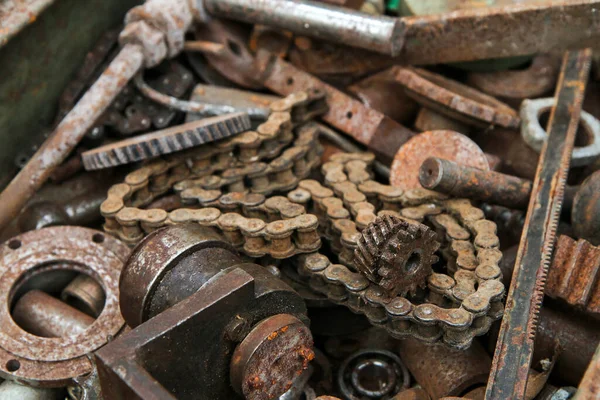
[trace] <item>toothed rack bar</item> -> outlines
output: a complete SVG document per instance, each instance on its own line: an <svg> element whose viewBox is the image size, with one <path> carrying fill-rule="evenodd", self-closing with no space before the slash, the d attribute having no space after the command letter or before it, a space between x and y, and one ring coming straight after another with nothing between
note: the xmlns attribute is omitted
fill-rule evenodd
<svg viewBox="0 0 600 400"><path fill-rule="evenodd" d="M556 234L556 229L564 195L564 189L582 106L583 97L591 63L591 49L572 51L565 54L556 92L556 105L552 110L548 125L549 138L541 153L523 232L520 243L499 337L496 347L486 393L486 399L522 399L525 395L525 391L531 360L539 310L543 299L545 282Z"/></svg>

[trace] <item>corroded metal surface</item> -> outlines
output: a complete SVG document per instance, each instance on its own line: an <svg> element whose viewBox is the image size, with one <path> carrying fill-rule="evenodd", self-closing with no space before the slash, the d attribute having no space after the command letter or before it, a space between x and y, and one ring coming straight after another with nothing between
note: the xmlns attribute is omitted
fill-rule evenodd
<svg viewBox="0 0 600 400"><path fill-rule="evenodd" d="M17 324L28 332L41 337L64 337L81 335L95 322L93 318L53 297L44 292L37 290L31 290L19 298L14 307L11 315Z"/></svg>
<svg viewBox="0 0 600 400"><path fill-rule="evenodd" d="M485 171L489 170L489 164L483 151L469 138L457 132L451 131L432 131L422 133L411 139L399 149L395 156L391 167L390 180L391 185L405 190L422 188L419 179L419 172L422 164L428 157L437 157L447 159L462 165L480 169Z"/></svg>
<svg viewBox="0 0 600 400"><path fill-rule="evenodd" d="M422 163L419 173L419 181L424 188L446 194L455 197L467 198L505 206L511 208L524 208L529 202L532 187L532 183L526 180L492 171L487 171L458 164L452 161L436 157L430 157Z"/></svg>
<svg viewBox="0 0 600 400"><path fill-rule="evenodd" d="M308 364L315 356L312 349L313 341L311 333L307 326L294 316L287 314L277 314L257 323L244 339L236 348L233 354L230 369L231 382L236 391L249 400L266 400L271 399L290 389L295 378L308 368Z"/></svg>
<svg viewBox="0 0 600 400"><path fill-rule="evenodd" d="M443 114L467 124L485 128L485 127L497 125L508 128L517 128L520 122L517 112L507 105L494 98L458 82L423 69L404 68L396 67L395 74L395 80L404 86L407 94L423 105Z"/></svg>
<svg viewBox="0 0 600 400"><path fill-rule="evenodd" d="M384 327L389 334L396 338L413 337L429 343L441 341L453 347L463 349L470 345L474 337L487 331L493 321L502 315L501 299L504 293L498 264L502 256L498 249L499 243L495 233L495 224L483 219L483 213L464 199L445 200L443 196L423 190L404 191L370 180L368 165L373 159L372 155L358 153L332 155L331 161L322 166L326 187L313 180L301 181L298 189L289 193L287 197L307 206L309 211L319 216L321 229L341 264L335 264L324 255L317 253L298 257L298 271L301 276L310 277L309 284L312 289L327 296L330 301L350 308L353 312L364 314L372 324ZM360 232L379 216L390 215L432 225L440 232L438 238L444 237L448 242L448 248L441 251L447 263L448 270L443 273L433 273L428 277L429 302L419 304L408 297L390 297L385 290L355 271L353 256L361 237Z"/></svg>
<svg viewBox="0 0 600 400"><path fill-rule="evenodd" d="M2 21L2 29L0 29L0 47L4 46L9 40L27 26L34 22L42 12L54 2L54 0L9 0L0 3L0 21Z"/></svg>
<svg viewBox="0 0 600 400"><path fill-rule="evenodd" d="M528 98L530 99L542 96L553 90L555 85L558 74L559 63L557 58L549 55L537 55L529 66L523 69L488 72L470 72L467 78L467 83L490 95L506 100L519 101Z"/></svg>
<svg viewBox="0 0 600 400"><path fill-rule="evenodd" d="M104 345L110 337L116 336L124 324L119 307L119 296L118 281L124 261L129 253L128 248L117 240L94 230L77 227L53 227L39 230L15 237L4 244L1 250L0 291L3 295L0 301L0 375L6 379L18 380L40 386L58 387L68 384L72 379L90 372L92 367L86 355ZM106 302L103 311L90 329L77 335L58 338L44 338L30 334L18 326L11 317L10 308L14 295L24 282L24 278L48 271L66 269L93 275L101 281L106 294Z"/></svg>
<svg viewBox="0 0 600 400"><path fill-rule="evenodd" d="M414 117L417 112L418 104L406 95L400 84L394 81L392 74L394 68L391 68L370 76L347 87L346 90L358 98L365 105L380 112L401 124L409 123Z"/></svg>
<svg viewBox="0 0 600 400"><path fill-rule="evenodd" d="M600 215L600 170L589 176L582 184L573 201L572 214L572 223L574 230L578 237L582 238L597 246L600 245L600 224L598 224L598 215Z"/></svg>
<svg viewBox="0 0 600 400"><path fill-rule="evenodd" d="M600 346L598 346L586 372L581 382L578 390L573 400L581 400L597 398L600 393Z"/></svg>
<svg viewBox="0 0 600 400"><path fill-rule="evenodd" d="M25 166L0 195L0 201L3 205L0 215L0 230L5 228L10 219L15 217L27 201L45 182L57 166L61 164L68 155L79 142L88 130L130 79L141 68L143 59L139 46L132 45L124 47L108 68L77 104L73 110L66 116L53 133Z"/></svg>
<svg viewBox="0 0 600 400"><path fill-rule="evenodd" d="M95 279L85 274L80 274L64 288L61 294L61 299L87 314L96 318L100 315L105 303L106 297L104 291Z"/></svg>
<svg viewBox="0 0 600 400"><path fill-rule="evenodd" d="M532 355L539 310L543 299L545 282L554 243L569 164L574 143L587 79L591 62L591 49L579 51L569 52L565 54L556 92L556 106L552 111L549 123L549 138L542 151L519 249L515 263L515 270L507 300L506 311L503 320L486 393L486 399L522 398L525 393L526 383Z"/></svg>
<svg viewBox="0 0 600 400"><path fill-rule="evenodd" d="M225 139L250 129L251 123L248 115L244 113L234 113L190 122L118 142L92 149L83 153L82 158L84 166L87 170L101 169L134 162L175 152L207 143Z"/></svg>
<svg viewBox="0 0 600 400"><path fill-rule="evenodd" d="M345 8L305 0L301 2L269 0L204 0L204 6L209 13L216 16L276 27L302 35L353 46L396 56L402 47L402 22L397 19L385 16L375 16Z"/></svg>
<svg viewBox="0 0 600 400"><path fill-rule="evenodd" d="M399 57L405 63L415 65L433 64L528 55L556 50L591 47L597 43L600 22L595 16L596 11L600 6L600 2L593 0L565 0L539 3L523 2L502 7L476 7L469 9L434 15L417 16L401 18L404 28L404 44Z"/></svg>
<svg viewBox="0 0 600 400"><path fill-rule="evenodd" d="M438 257L434 255L440 244L437 240L437 235L424 224L408 222L391 215L385 215L376 219L362 231L355 254L354 264L361 273L388 291L391 296L411 294L416 294L417 289L425 287L427 278L432 272L431 266L438 261Z"/></svg>
<svg viewBox="0 0 600 400"><path fill-rule="evenodd" d="M432 399L438 399L442 397L462 395L467 389L485 384L491 364L491 359L480 344L475 342L469 349L462 351L455 350L439 345L427 345L411 339L398 341L399 355L417 382L425 389Z"/></svg>
<svg viewBox="0 0 600 400"><path fill-rule="evenodd" d="M265 52L258 55L257 60L264 78L264 85L271 90L281 95L287 95L294 92L317 88L324 92L330 110L321 117L326 122L386 157L391 158L397 149L414 135L412 131L397 123L382 113L367 107L360 102L309 74L278 58Z"/></svg>
<svg viewBox="0 0 600 400"><path fill-rule="evenodd" d="M549 111L557 104L555 98L541 98L533 100L524 99L521 105L520 112L522 120L521 129L521 134L525 142L536 151L540 152L543 146L544 142L548 140L548 135L539 120L540 116ZM588 143L584 145L574 147L571 159L571 165L575 167L588 165L594 162L600 155L600 121L592 115L582 110L580 123L585 133Z"/></svg>
<svg viewBox="0 0 600 400"><path fill-rule="evenodd" d="M598 275L600 271L600 248L595 247L585 240L581 239L577 241L562 234L557 241L555 254L549 270L545 293L552 298L559 298L571 305L585 310L593 314L600 314L600 280Z"/></svg>

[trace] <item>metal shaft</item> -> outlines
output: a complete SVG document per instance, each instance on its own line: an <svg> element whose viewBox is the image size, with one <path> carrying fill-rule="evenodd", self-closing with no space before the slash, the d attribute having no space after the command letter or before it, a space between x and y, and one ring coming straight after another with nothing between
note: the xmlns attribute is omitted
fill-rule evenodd
<svg viewBox="0 0 600 400"><path fill-rule="evenodd" d="M383 16L375 16L349 9L312 1L276 0L205 0L204 5L207 11L214 16L238 20L255 24L262 24L290 31L298 34L370 50L395 56L399 54L403 44L403 32L401 19Z"/></svg>
<svg viewBox="0 0 600 400"><path fill-rule="evenodd" d="M566 53L557 86L556 105L552 110L548 125L549 137L542 150L533 187L524 229L518 251L513 275L486 392L486 399L519 399L524 398L541 304L544 294L545 281L551 257L562 204L564 189L582 106L585 89L591 63L591 49Z"/></svg>
<svg viewBox="0 0 600 400"><path fill-rule="evenodd" d="M44 337L65 337L78 335L85 331L94 321L93 318L57 299L39 290L33 290L28 292L19 299L15 305L12 315L15 321L24 329L36 335Z"/></svg>
<svg viewBox="0 0 600 400"><path fill-rule="evenodd" d="M64 118L53 133L0 195L0 231L2 231L11 220L16 217L24 205L39 188L45 183L56 167L62 163L122 89L142 66L143 58L141 47L137 45L126 45L100 77L75 106Z"/></svg>
<svg viewBox="0 0 600 400"><path fill-rule="evenodd" d="M486 171L461 165L451 161L435 157L431 157L424 161L419 172L419 178L421 185L427 189L433 190L454 196L478 200L513 208L523 208L528 204L532 186L531 181L526 180L492 171Z"/></svg>

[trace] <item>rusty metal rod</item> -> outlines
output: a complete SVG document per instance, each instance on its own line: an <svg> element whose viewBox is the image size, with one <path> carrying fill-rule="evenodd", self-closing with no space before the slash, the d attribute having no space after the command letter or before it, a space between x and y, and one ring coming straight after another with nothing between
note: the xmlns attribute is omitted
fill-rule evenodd
<svg viewBox="0 0 600 400"><path fill-rule="evenodd" d="M401 18L404 32L403 37L403 48L399 58L404 63L411 65L426 65L528 55L558 50L579 49L596 46L600 35L600 20L596 17L600 4L599 0L559 0L561 1L525 2L498 7L475 7L471 9L433 15L415 16Z"/></svg>
<svg viewBox="0 0 600 400"><path fill-rule="evenodd" d="M115 59L75 106L65 117L51 135L0 195L0 233L11 220L16 217L24 205L31 197L46 181L58 165L62 163L128 82L142 66L144 57L140 46L128 44L123 47Z"/></svg>
<svg viewBox="0 0 600 400"><path fill-rule="evenodd" d="M523 208L528 204L532 186L532 182L530 181L492 171L486 171L458 164L451 161L436 157L431 157L424 161L419 172L419 181L424 188L451 195L455 197L461 197L488 202L512 208Z"/></svg>
<svg viewBox="0 0 600 400"><path fill-rule="evenodd" d="M583 377L576 394L573 398L573 400L578 400L593 399L597 397L600 392L600 344L596 349L593 358L588 367Z"/></svg>
<svg viewBox="0 0 600 400"><path fill-rule="evenodd" d="M93 318L57 299L39 290L31 290L22 296L15 305L12 314L13 318L18 325L22 328L33 334L43 337L65 337L78 335L85 331L94 321Z"/></svg>
<svg viewBox="0 0 600 400"><path fill-rule="evenodd" d="M225 46L219 43L207 41L195 40L197 41L185 41L183 49L185 51L198 52L211 54L218 55L222 55L225 50Z"/></svg>
<svg viewBox="0 0 600 400"><path fill-rule="evenodd" d="M496 348L486 392L486 400L524 398L541 304L544 296L545 281L551 257L562 204L563 194L583 101L583 97L591 63L591 49L565 53L556 91L556 105L552 110L548 125L549 137L542 150L526 218L525 226L517 254L513 276L506 303L506 307Z"/></svg>
<svg viewBox="0 0 600 400"><path fill-rule="evenodd" d="M375 16L350 9L312 1L264 0L204 0L204 6L210 15L232 19L254 24L261 24L286 30L302 35L391 55L397 57L402 47L402 24L399 19L385 16Z"/></svg>
<svg viewBox="0 0 600 400"><path fill-rule="evenodd" d="M267 119L269 111L265 113L264 109L252 107L236 107L224 104L217 104L183 100L162 93L154 89L144 81L141 72L134 77L134 83L139 91L148 98L168 108L188 113L193 113L202 116L216 116L239 112L246 112L252 118L259 119Z"/></svg>

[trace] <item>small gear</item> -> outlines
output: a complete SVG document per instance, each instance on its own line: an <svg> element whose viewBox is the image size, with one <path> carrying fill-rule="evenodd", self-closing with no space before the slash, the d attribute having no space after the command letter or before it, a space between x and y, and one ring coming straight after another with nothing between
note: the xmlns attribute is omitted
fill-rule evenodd
<svg viewBox="0 0 600 400"><path fill-rule="evenodd" d="M354 266L370 280L383 288L392 296L410 294L414 295L418 287L424 287L428 276L432 273L432 265L439 260L435 253L440 245L435 232L425 225L415 222L411 222L389 215L379 217L363 230L354 253Z"/></svg>

